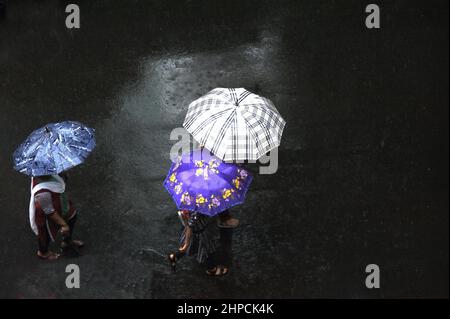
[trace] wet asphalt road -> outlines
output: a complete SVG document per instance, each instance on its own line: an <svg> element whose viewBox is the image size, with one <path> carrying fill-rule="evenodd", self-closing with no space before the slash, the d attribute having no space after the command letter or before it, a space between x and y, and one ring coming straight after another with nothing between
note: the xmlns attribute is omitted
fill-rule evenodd
<svg viewBox="0 0 450 319"><path fill-rule="evenodd" d="M0 20L0 206L0 297L15 298L240 298L311 298L448 297L448 1L378 1L382 11L382 29L369 31L364 25L366 1L177 1L177 5L159 1L77 1L81 10L81 30L65 29L64 1L9 1L7 14ZM185 259L173 274L162 256L176 246L179 230L174 204L161 185L169 166L170 131L182 124L189 102L217 86L244 87L272 99L287 123L279 153L279 168L275 175L256 175L245 205L233 210L242 223L234 235L232 272L224 279L207 278L193 260ZM35 240L28 223L29 179L11 169L11 153L32 130L48 122L71 119L96 128L98 147L85 164L72 170L69 191L81 213L76 234L88 242L82 257L50 263L37 260ZM364 286L366 264L377 263L381 269L381 289L371 291ZM77 263L81 270L81 288L69 290L64 286L66 264Z"/></svg>

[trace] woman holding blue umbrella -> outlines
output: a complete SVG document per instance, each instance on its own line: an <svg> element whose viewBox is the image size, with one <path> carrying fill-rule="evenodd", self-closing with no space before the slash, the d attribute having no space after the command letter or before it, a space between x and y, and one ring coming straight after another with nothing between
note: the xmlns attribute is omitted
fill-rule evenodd
<svg viewBox="0 0 450 319"><path fill-rule="evenodd" d="M173 164L164 183L165 187L171 195L179 210L179 215L184 227L180 242L180 247L177 252L169 254L168 258L173 268L181 257L185 255L195 256L198 262L206 265L208 275L222 276L228 273L231 257L231 229L217 226L216 217L220 214L228 215L228 209L245 201L245 196L253 177L240 166L223 162L204 149L195 151L181 157L177 162Z"/></svg>
<svg viewBox="0 0 450 319"><path fill-rule="evenodd" d="M31 177L31 192L29 210L30 225L37 237L38 245L37 256L42 259L51 260L57 260L60 255L49 250L49 243L56 240L58 233L62 234L61 250L65 251L70 250L77 253L79 248L85 244L81 241L71 239L77 214L66 192L67 170L83 162L95 147L94 130L76 122L68 121L59 123L52 123L35 131L18 147L13 156L14 169Z"/></svg>

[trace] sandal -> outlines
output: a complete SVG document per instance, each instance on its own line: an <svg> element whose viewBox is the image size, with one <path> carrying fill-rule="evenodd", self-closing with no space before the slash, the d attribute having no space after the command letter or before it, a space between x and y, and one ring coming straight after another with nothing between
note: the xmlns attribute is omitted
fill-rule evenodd
<svg viewBox="0 0 450 319"><path fill-rule="evenodd" d="M225 266L220 265L215 267L214 267L210 269L206 270L206 274L209 276L213 276L218 277L224 276L229 272L229 268Z"/></svg>
<svg viewBox="0 0 450 319"><path fill-rule="evenodd" d="M226 276L224 275L228 274L229 270L229 268L225 266L221 266L222 272L222 276Z"/></svg>
<svg viewBox="0 0 450 319"><path fill-rule="evenodd" d="M239 220L235 218L231 217L226 217L224 218L219 218L218 221L217 226L220 228L230 229L235 228L239 226Z"/></svg>
<svg viewBox="0 0 450 319"><path fill-rule="evenodd" d="M175 253L171 253L167 255L169 262L173 271L175 271L176 268L177 258Z"/></svg>
<svg viewBox="0 0 450 319"><path fill-rule="evenodd" d="M217 267L213 267L213 268L206 270L206 274L209 276L217 276L217 270L219 270L219 268Z"/></svg>
<svg viewBox="0 0 450 319"><path fill-rule="evenodd" d="M72 240L72 244L77 247L80 248L84 247L85 243L81 240Z"/></svg>
<svg viewBox="0 0 450 319"><path fill-rule="evenodd" d="M43 254L39 251L37 251L37 255L40 259L52 261L58 260L60 256L61 255L50 251L49 251L45 254Z"/></svg>

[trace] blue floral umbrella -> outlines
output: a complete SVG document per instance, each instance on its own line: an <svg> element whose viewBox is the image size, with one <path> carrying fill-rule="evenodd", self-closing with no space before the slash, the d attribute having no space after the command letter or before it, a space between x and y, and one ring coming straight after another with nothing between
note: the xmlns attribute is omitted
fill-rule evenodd
<svg viewBox="0 0 450 319"><path fill-rule="evenodd" d="M246 193L252 181L252 177L249 172L237 165L223 162L205 149L202 151L198 150L182 156L176 163L173 163L164 182L165 187L171 195L176 204L179 209L184 209L198 212L209 216L213 216L233 206L240 204L244 202Z"/></svg>
<svg viewBox="0 0 450 319"><path fill-rule="evenodd" d="M13 155L14 169L29 176L38 176L58 174L84 162L87 157L95 147L95 142L94 129L85 126L78 122L68 121L57 123L51 123L32 132L25 141L16 150Z"/></svg>

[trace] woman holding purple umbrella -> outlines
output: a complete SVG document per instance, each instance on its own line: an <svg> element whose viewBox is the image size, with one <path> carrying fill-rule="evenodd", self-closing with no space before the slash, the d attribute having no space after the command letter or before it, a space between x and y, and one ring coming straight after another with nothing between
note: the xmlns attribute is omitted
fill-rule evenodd
<svg viewBox="0 0 450 319"><path fill-rule="evenodd" d="M216 225L216 218L205 215L196 212L185 210L177 212L184 227L181 236L179 249L174 253L168 254L169 262L174 270L176 265L180 258L186 255L195 257L198 263L206 265L206 274L212 276L222 276L228 273L231 262L231 229L219 228ZM229 234L227 237L227 231Z"/></svg>
<svg viewBox="0 0 450 319"><path fill-rule="evenodd" d="M253 177L243 168L234 164L223 162L206 150L197 150L181 157L177 162L173 164L164 183L165 187L171 195L179 210L179 216L184 227L181 238L181 243L177 252L169 254L168 258L173 268L181 257L185 255L195 256L198 262L206 265L206 271L208 275L221 276L228 273L231 262L231 252L232 230L239 222L231 216L228 209L245 201L245 196Z"/></svg>

